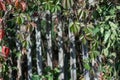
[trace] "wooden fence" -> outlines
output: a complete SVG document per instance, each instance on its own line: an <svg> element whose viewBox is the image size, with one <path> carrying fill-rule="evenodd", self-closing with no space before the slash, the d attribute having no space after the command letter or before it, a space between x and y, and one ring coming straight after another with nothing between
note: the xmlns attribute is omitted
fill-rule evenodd
<svg viewBox="0 0 120 80"><path fill-rule="evenodd" d="M79 40L79 35L75 35L70 29L70 23L74 20L71 16L67 17L63 16L59 13L60 14L52 14L48 11L45 12L35 17L32 17L32 21L34 22L34 24L32 23L32 31L31 29L30 31L31 27L27 29L25 25L16 25L16 35L21 34L22 34L22 38L23 36L25 40L21 41L19 37L16 38L14 43L15 43L16 48L17 52L16 54L20 55L16 58L13 58L13 55L10 55L10 59L9 59L11 63L9 69L9 79L12 80L16 79L17 78L19 80L33 80L33 75L45 76L45 69L48 65L52 71L54 69L58 67L60 71L58 76L56 78L55 75L48 75L53 77L50 79L49 80L56 80L57 78L60 80L80 80L84 78L86 80L90 80L90 74L89 70L88 70L83 67L85 63L86 64L89 64L89 62L85 62L82 60L87 60L89 56L88 53L88 42L85 43L87 44L82 43L80 39ZM11 68L14 66L18 67L17 68L17 70L14 70ZM15 61L14 59L16 59L16 62L17 63L12 62ZM18 74L13 74L16 73L15 71L17 71L17 73ZM44 80L48 80L48 77ZM49 74L49 73L50 72L46 73Z"/></svg>

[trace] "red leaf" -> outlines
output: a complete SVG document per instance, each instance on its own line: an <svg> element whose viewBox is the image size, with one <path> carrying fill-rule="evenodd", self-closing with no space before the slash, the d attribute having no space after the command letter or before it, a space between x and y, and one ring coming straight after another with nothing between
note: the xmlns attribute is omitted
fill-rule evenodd
<svg viewBox="0 0 120 80"><path fill-rule="evenodd" d="M1 24L3 20L0 18L0 24Z"/></svg>
<svg viewBox="0 0 120 80"><path fill-rule="evenodd" d="M12 0L6 0L7 3L10 4L12 3Z"/></svg>
<svg viewBox="0 0 120 80"><path fill-rule="evenodd" d="M2 2L0 2L0 10L2 10L6 11L6 7L4 3Z"/></svg>
<svg viewBox="0 0 120 80"><path fill-rule="evenodd" d="M19 6L19 1L17 0L15 2L15 6L18 10Z"/></svg>
<svg viewBox="0 0 120 80"><path fill-rule="evenodd" d="M0 29L0 41L4 38L5 34L5 31L2 29Z"/></svg>
<svg viewBox="0 0 120 80"><path fill-rule="evenodd" d="M34 17L38 16L38 12L34 12L33 15Z"/></svg>
<svg viewBox="0 0 120 80"><path fill-rule="evenodd" d="M8 57L10 52L10 49L8 47L4 46L2 48L2 53L6 56L4 57Z"/></svg>
<svg viewBox="0 0 120 80"><path fill-rule="evenodd" d="M20 4L23 12L24 11L25 11L27 7L26 3L23 1L20 2Z"/></svg>

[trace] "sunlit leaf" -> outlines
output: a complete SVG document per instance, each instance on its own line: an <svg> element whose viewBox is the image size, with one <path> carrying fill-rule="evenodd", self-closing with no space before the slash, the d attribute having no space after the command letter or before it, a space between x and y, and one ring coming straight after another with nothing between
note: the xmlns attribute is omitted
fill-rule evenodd
<svg viewBox="0 0 120 80"><path fill-rule="evenodd" d="M84 66L86 70L90 70L90 65L87 63L85 63Z"/></svg>
<svg viewBox="0 0 120 80"><path fill-rule="evenodd" d="M54 69L55 73L59 73L61 71L57 68Z"/></svg>
<svg viewBox="0 0 120 80"><path fill-rule="evenodd" d="M109 21L109 26L110 24L111 28L115 28L116 29L117 28L117 24L113 23L114 22Z"/></svg>
<svg viewBox="0 0 120 80"><path fill-rule="evenodd" d="M16 23L19 24L19 25L24 23L24 18L20 16L19 15L16 19Z"/></svg>
<svg viewBox="0 0 120 80"><path fill-rule="evenodd" d="M22 56L23 55L19 52L15 54L17 55L16 56L17 58Z"/></svg>
<svg viewBox="0 0 120 80"><path fill-rule="evenodd" d="M80 23L78 22L71 22L69 26L70 26L70 31L74 33L75 34L79 33L80 29Z"/></svg>
<svg viewBox="0 0 120 80"><path fill-rule="evenodd" d="M111 58L116 58L116 53L114 52L109 55Z"/></svg>
<svg viewBox="0 0 120 80"><path fill-rule="evenodd" d="M103 34L104 30L103 26L102 28L101 26L100 29L101 34Z"/></svg>
<svg viewBox="0 0 120 80"><path fill-rule="evenodd" d="M109 30L105 32L104 41L105 44L109 38L111 34L111 31Z"/></svg>
<svg viewBox="0 0 120 80"><path fill-rule="evenodd" d="M104 50L103 48L103 52L106 57L108 56L108 48L105 48Z"/></svg>
<svg viewBox="0 0 120 80"><path fill-rule="evenodd" d="M68 9L70 9L73 5L74 1L73 3L73 0L62 0L62 4L63 8Z"/></svg>
<svg viewBox="0 0 120 80"><path fill-rule="evenodd" d="M120 10L120 6L116 6L116 8Z"/></svg>
<svg viewBox="0 0 120 80"><path fill-rule="evenodd" d="M39 75L35 75L35 73L32 77L32 80L39 80L43 80L39 78L41 77Z"/></svg>
<svg viewBox="0 0 120 80"><path fill-rule="evenodd" d="M116 9L114 7L109 10L110 15L114 15L116 13Z"/></svg>

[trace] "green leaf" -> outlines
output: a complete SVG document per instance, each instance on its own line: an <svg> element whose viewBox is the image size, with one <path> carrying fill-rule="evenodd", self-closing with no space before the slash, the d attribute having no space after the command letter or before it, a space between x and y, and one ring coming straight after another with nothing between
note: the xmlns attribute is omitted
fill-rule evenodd
<svg viewBox="0 0 120 80"><path fill-rule="evenodd" d="M84 15L84 11L81 11L79 14L79 19L83 19L82 18Z"/></svg>
<svg viewBox="0 0 120 80"><path fill-rule="evenodd" d="M109 16L105 16L105 21L108 21L110 19L115 19L116 15L111 15Z"/></svg>
<svg viewBox="0 0 120 80"><path fill-rule="evenodd" d="M49 75L51 76L48 76L48 80L53 80L53 75Z"/></svg>
<svg viewBox="0 0 120 80"><path fill-rule="evenodd" d="M70 9L73 5L74 1L73 3L73 0L62 0L62 4L63 8L68 9Z"/></svg>
<svg viewBox="0 0 120 80"><path fill-rule="evenodd" d="M25 49L27 46L27 41L24 40L22 43L22 45Z"/></svg>
<svg viewBox="0 0 120 80"><path fill-rule="evenodd" d="M19 15L16 19L16 23L19 25L24 23L24 18L20 16Z"/></svg>
<svg viewBox="0 0 120 80"><path fill-rule="evenodd" d="M112 53L110 53L109 57L114 58L116 58L116 53L114 52Z"/></svg>
<svg viewBox="0 0 120 80"><path fill-rule="evenodd" d="M111 34L111 33L110 29L109 31L106 31L105 34L104 39L104 43L106 43L109 38Z"/></svg>
<svg viewBox="0 0 120 80"><path fill-rule="evenodd" d="M45 72L50 72L51 70L52 69L48 66L46 67L45 68Z"/></svg>
<svg viewBox="0 0 120 80"><path fill-rule="evenodd" d="M116 6L116 8L120 10L120 6Z"/></svg>
<svg viewBox="0 0 120 80"><path fill-rule="evenodd" d="M81 41L84 37L84 35L81 35L79 37Z"/></svg>
<svg viewBox="0 0 120 80"><path fill-rule="evenodd" d="M61 71L57 68L54 69L55 73L59 73Z"/></svg>
<svg viewBox="0 0 120 80"><path fill-rule="evenodd" d="M103 52L106 57L108 56L108 48L105 48L104 50L103 48Z"/></svg>
<svg viewBox="0 0 120 80"><path fill-rule="evenodd" d="M55 8L53 7L51 10L52 14L53 13L55 12Z"/></svg>
<svg viewBox="0 0 120 80"><path fill-rule="evenodd" d="M84 36L82 40L83 44L87 44L85 43L87 42Z"/></svg>
<svg viewBox="0 0 120 80"><path fill-rule="evenodd" d="M114 15L116 12L116 10L113 6L113 8L109 10L110 15Z"/></svg>
<svg viewBox="0 0 120 80"><path fill-rule="evenodd" d="M97 57L100 53L100 52L95 50L94 52L93 50L94 56L96 59Z"/></svg>
<svg viewBox="0 0 120 80"><path fill-rule="evenodd" d="M32 78L32 80L43 80L39 78L41 77L38 75L33 75Z"/></svg>
<svg viewBox="0 0 120 80"><path fill-rule="evenodd" d="M57 10L60 11L61 9L61 7L59 6L57 6Z"/></svg>
<svg viewBox="0 0 120 80"><path fill-rule="evenodd" d="M99 11L93 11L93 17L94 19L98 19L100 16L98 12Z"/></svg>
<svg viewBox="0 0 120 80"><path fill-rule="evenodd" d="M7 8L9 10L13 9L12 8L12 5L8 5Z"/></svg>
<svg viewBox="0 0 120 80"><path fill-rule="evenodd" d="M78 22L71 22L70 25L70 31L74 33L75 34L77 34L80 30L80 23Z"/></svg>
<svg viewBox="0 0 120 80"><path fill-rule="evenodd" d="M28 21L31 21L31 17L28 15L26 15Z"/></svg>
<svg viewBox="0 0 120 80"><path fill-rule="evenodd" d="M112 59L108 59L108 61L109 63L114 64L114 60Z"/></svg>
<svg viewBox="0 0 120 80"><path fill-rule="evenodd" d="M22 55L19 51L17 54L16 52L16 57L21 57Z"/></svg>
<svg viewBox="0 0 120 80"><path fill-rule="evenodd" d="M115 37L115 34L111 34L111 39L113 40L117 39Z"/></svg>
<svg viewBox="0 0 120 80"><path fill-rule="evenodd" d="M70 31L73 32L74 32L74 28L73 23L72 21L69 26L70 26Z"/></svg>
<svg viewBox="0 0 120 80"><path fill-rule="evenodd" d="M93 31L93 34L96 35L100 30L97 26Z"/></svg>
<svg viewBox="0 0 120 80"><path fill-rule="evenodd" d="M84 64L85 69L90 70L90 65L87 63Z"/></svg>
<svg viewBox="0 0 120 80"><path fill-rule="evenodd" d="M113 23L114 22L109 21L109 25L110 25L112 30L118 29L117 28L117 24Z"/></svg>
<svg viewBox="0 0 120 80"><path fill-rule="evenodd" d="M103 26L102 28L101 26L100 29L101 34L103 34L104 30Z"/></svg>
<svg viewBox="0 0 120 80"><path fill-rule="evenodd" d="M97 5L97 9L98 13L102 13L103 11L99 5Z"/></svg>
<svg viewBox="0 0 120 80"><path fill-rule="evenodd" d="M18 68L16 67L12 67L12 70L18 70Z"/></svg>

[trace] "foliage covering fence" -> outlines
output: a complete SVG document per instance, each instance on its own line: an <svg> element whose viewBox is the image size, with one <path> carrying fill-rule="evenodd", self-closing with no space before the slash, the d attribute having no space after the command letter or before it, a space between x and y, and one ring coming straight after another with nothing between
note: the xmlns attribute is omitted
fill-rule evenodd
<svg viewBox="0 0 120 80"><path fill-rule="evenodd" d="M96 1L92 0L0 0L0 79L9 80L119 80L120 78L120 20L120 0L111 1L113 0L100 0Z"/></svg>

